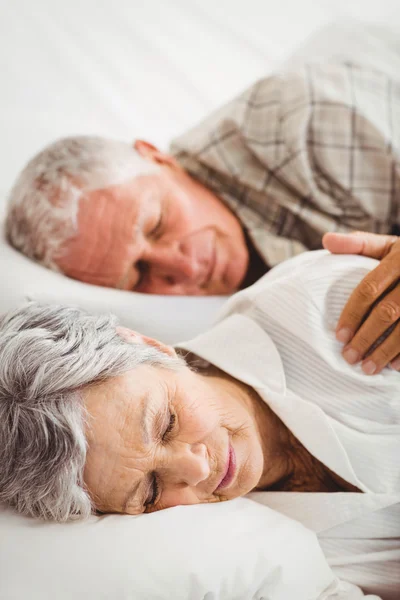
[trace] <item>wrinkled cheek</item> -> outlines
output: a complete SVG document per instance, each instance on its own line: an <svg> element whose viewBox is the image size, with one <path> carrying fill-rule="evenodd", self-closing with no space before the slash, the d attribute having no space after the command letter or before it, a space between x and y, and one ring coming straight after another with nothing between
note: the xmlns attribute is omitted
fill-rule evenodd
<svg viewBox="0 0 400 600"><path fill-rule="evenodd" d="M217 428L220 422L220 418L215 406L214 408L210 408L208 398L204 398L204 400L197 399L192 402L188 402L184 405L181 406L181 412L186 431L194 436L198 441L209 435Z"/></svg>

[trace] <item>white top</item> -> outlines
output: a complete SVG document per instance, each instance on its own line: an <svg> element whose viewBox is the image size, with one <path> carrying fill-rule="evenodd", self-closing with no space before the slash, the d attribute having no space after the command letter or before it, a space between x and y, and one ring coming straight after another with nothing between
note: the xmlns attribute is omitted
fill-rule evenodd
<svg viewBox="0 0 400 600"><path fill-rule="evenodd" d="M336 341L334 331L340 313L350 293L367 272L377 264L374 260L357 256L334 256L322 250L303 254L276 267L253 286L237 294L228 301L214 328L181 346L254 388L306 448L319 460L344 479L360 488L364 493L316 493L266 492L252 493L251 497L301 522L317 533L328 562L342 578L360 586L366 592L378 594L386 600L400 597L400 403L399 396L400 374L390 369L371 377L364 375L360 366L349 366L341 356L342 345Z"/></svg>

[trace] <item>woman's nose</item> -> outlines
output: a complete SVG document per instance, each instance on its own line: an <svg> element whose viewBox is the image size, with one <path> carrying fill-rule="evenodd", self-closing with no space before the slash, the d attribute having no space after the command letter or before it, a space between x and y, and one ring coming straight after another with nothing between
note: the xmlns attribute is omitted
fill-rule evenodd
<svg viewBox="0 0 400 600"><path fill-rule="evenodd" d="M177 443L169 458L170 462L170 473L175 483L183 484L194 487L206 479L210 476L210 466L208 460L208 454L205 445L201 443L192 444L182 443Z"/></svg>

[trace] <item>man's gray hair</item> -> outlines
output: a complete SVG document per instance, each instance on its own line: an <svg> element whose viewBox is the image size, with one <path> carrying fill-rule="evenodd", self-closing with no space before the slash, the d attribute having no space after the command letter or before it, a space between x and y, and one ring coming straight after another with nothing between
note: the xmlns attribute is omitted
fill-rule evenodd
<svg viewBox="0 0 400 600"><path fill-rule="evenodd" d="M88 415L85 410L81 391L85 386L119 375L144 363L171 369L181 368L184 363L183 359L171 357L154 347L145 344L125 341L116 330L117 320L112 316L91 316L76 308L30 304L0 317L0 502L13 506L21 513L62 522L68 519L87 517L95 508L84 486L83 474L86 457L85 429L88 425Z"/></svg>
<svg viewBox="0 0 400 600"><path fill-rule="evenodd" d="M28 163L19 176L10 194L5 228L6 236L10 244L30 258L54 270L60 270L56 260L62 246L77 233L77 219L79 203L86 191L105 188L123 183L140 174L154 172L158 167L140 156L133 146L125 142L94 136L76 136L59 140L45 148Z"/></svg>

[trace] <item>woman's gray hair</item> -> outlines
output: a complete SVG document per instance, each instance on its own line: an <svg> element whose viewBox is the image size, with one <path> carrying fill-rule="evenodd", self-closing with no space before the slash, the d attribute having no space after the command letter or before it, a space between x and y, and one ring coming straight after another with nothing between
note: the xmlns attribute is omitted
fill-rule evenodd
<svg viewBox="0 0 400 600"><path fill-rule="evenodd" d="M151 162L143 159L130 143L94 136L76 136L58 140L47 147L34 157L21 172L10 193L5 229L6 236L10 244L30 258L53 270L60 271L56 260L64 244L77 233L77 218L79 204L86 191L105 188L123 183L138 175L154 172L158 167Z"/></svg>
<svg viewBox="0 0 400 600"><path fill-rule="evenodd" d="M88 422L81 391L85 386L119 375L144 363L171 369L181 368L185 364L183 359L171 357L154 347L145 344L125 341L116 330L117 320L112 316L91 316L76 308L30 304L0 317L0 502L13 506L21 513L46 519L53 519L61 522L71 518L87 517L95 508L84 486L83 476L86 454L85 428Z"/></svg>

